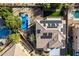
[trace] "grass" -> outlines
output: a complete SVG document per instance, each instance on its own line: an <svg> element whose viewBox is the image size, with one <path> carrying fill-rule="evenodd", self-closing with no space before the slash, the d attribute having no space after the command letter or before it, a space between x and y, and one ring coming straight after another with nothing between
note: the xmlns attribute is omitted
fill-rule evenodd
<svg viewBox="0 0 79 59"><path fill-rule="evenodd" d="M62 16L60 14L60 11L57 11L53 13L49 16L56 17Z"/></svg>
<svg viewBox="0 0 79 59"><path fill-rule="evenodd" d="M47 17L60 17L61 16L60 11L53 11L55 12L51 11L45 11L44 16Z"/></svg>
<svg viewBox="0 0 79 59"><path fill-rule="evenodd" d="M60 17L61 16L60 11L56 11L54 12L53 12L48 16L46 17Z"/></svg>

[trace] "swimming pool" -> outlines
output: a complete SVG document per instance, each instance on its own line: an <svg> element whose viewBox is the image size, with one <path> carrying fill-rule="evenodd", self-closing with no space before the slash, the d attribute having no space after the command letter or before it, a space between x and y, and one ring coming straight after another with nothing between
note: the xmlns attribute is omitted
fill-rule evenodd
<svg viewBox="0 0 79 59"><path fill-rule="evenodd" d="M4 27L3 29L1 26L0 31L0 39L6 38L7 36L11 34L11 31L7 28Z"/></svg>
<svg viewBox="0 0 79 59"><path fill-rule="evenodd" d="M79 18L79 11L75 11L74 10L73 15L75 18Z"/></svg>
<svg viewBox="0 0 79 59"><path fill-rule="evenodd" d="M21 27L22 30L27 30L28 28L28 15L23 13L22 13L20 17L21 17L22 24Z"/></svg>

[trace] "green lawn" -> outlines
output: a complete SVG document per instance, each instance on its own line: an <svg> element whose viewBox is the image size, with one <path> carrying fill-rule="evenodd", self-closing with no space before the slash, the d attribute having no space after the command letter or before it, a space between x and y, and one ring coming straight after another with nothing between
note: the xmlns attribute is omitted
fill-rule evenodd
<svg viewBox="0 0 79 59"><path fill-rule="evenodd" d="M61 17L60 11L57 11L53 12L49 15L46 17Z"/></svg>
<svg viewBox="0 0 79 59"><path fill-rule="evenodd" d="M60 17L61 16L60 11L53 11L55 12L51 11L45 11L44 13L44 17Z"/></svg>
<svg viewBox="0 0 79 59"><path fill-rule="evenodd" d="M60 16L60 11L57 11L53 13L49 16L56 17L60 17L61 15Z"/></svg>

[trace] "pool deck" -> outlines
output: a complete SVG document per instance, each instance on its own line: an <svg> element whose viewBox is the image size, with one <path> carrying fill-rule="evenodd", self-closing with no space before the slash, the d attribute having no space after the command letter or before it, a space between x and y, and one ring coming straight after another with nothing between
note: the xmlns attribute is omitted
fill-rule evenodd
<svg viewBox="0 0 79 59"><path fill-rule="evenodd" d="M79 21L78 20L68 19L68 24L77 23L79 23Z"/></svg>

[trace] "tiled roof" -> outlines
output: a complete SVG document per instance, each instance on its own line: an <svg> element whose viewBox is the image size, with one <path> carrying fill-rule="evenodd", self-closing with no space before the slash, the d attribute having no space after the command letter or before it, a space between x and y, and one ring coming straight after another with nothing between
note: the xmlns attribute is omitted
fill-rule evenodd
<svg viewBox="0 0 79 59"><path fill-rule="evenodd" d="M42 20L40 21L40 20L36 20L36 42L37 42L37 48L44 48L47 47L47 48L60 48L66 45L62 42L62 40L65 40L66 37L66 33L65 33L66 31L65 30L66 30L66 27L65 27L65 21L64 20ZM37 33L38 28L41 31L39 33ZM49 25L50 24L50 25ZM50 27L49 26L50 26ZM49 35L50 34L50 35ZM64 44L64 45L63 44Z"/></svg>
<svg viewBox="0 0 79 59"><path fill-rule="evenodd" d="M3 56L27 56L25 52L24 52L20 46L19 47L17 43L16 45L15 45L8 50L8 51L3 54Z"/></svg>
<svg viewBox="0 0 79 59"><path fill-rule="evenodd" d="M41 4L31 3L0 3L0 6L8 6L12 7L21 6L41 6Z"/></svg>

